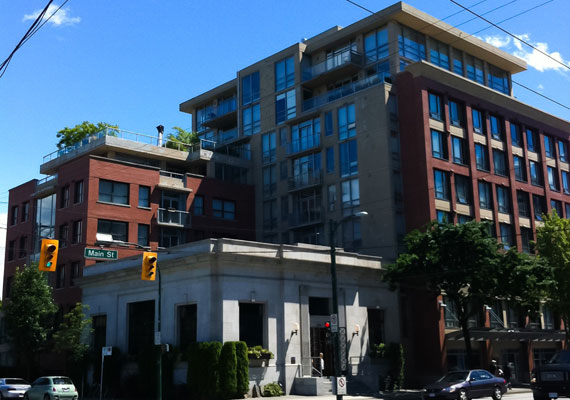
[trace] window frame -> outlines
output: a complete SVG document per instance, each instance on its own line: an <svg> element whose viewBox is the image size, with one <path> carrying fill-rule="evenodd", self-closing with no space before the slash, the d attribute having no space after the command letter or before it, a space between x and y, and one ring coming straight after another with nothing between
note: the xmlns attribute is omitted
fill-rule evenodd
<svg viewBox="0 0 570 400"><path fill-rule="evenodd" d="M99 185L98 202L109 204L127 206L130 204L130 183L115 181L99 178ZM126 188L126 196L115 193L117 185L117 188L123 187ZM108 192L102 192L103 186L107 184L111 184L111 190ZM102 199L102 196L109 196L109 199ZM114 201L122 198L126 201Z"/></svg>

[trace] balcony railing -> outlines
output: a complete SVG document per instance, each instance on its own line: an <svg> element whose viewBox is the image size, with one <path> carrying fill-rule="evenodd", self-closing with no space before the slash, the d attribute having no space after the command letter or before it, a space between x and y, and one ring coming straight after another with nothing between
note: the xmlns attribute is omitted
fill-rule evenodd
<svg viewBox="0 0 570 400"><path fill-rule="evenodd" d="M292 155L290 154L295 154L303 151L312 149L320 147L320 134L310 134L312 135L302 137L298 139L293 140L292 143L288 144L287 149L287 154Z"/></svg>
<svg viewBox="0 0 570 400"><path fill-rule="evenodd" d="M53 183L57 183L55 181L57 181L57 174L55 174L43 178L37 181L36 183L36 187L40 186L47 183L51 181L54 181Z"/></svg>
<svg viewBox="0 0 570 400"><path fill-rule="evenodd" d="M159 224L169 225L173 226L182 227L186 227L190 226L190 213L184 211L172 209L158 208L158 216L157 220Z"/></svg>
<svg viewBox="0 0 570 400"><path fill-rule="evenodd" d="M217 138L217 142L221 144L228 142L238 137L238 132L237 127L233 129L219 132Z"/></svg>
<svg viewBox="0 0 570 400"><path fill-rule="evenodd" d="M205 116L204 122L210 121L232 112L236 111L237 107L236 97L232 97L221 102L216 106L209 107Z"/></svg>
<svg viewBox="0 0 570 400"><path fill-rule="evenodd" d="M378 84L384 83L386 77L390 76L387 74L377 74L361 80L348 84L319 96L308 99L303 102L303 111L307 111L344 97Z"/></svg>
<svg viewBox="0 0 570 400"><path fill-rule="evenodd" d="M358 66L362 65L362 54L350 49L345 49L335 53L326 60L316 65L305 68L302 73L303 81L308 81L323 74L336 69L350 63Z"/></svg>
<svg viewBox="0 0 570 400"><path fill-rule="evenodd" d="M308 225L315 224L323 222L323 215L320 208L314 208L292 213L289 217L289 227L292 228Z"/></svg>
<svg viewBox="0 0 570 400"><path fill-rule="evenodd" d="M323 180L322 172L319 170L308 173L294 176L289 179L289 190L297 190L313 186L322 184Z"/></svg>

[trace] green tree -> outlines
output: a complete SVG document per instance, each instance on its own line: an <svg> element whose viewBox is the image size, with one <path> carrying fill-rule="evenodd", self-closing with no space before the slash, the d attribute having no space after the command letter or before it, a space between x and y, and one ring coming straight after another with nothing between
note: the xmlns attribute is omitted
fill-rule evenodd
<svg viewBox="0 0 570 400"><path fill-rule="evenodd" d="M62 322L53 336L54 348L56 351L64 354L73 362L82 362L86 357L89 350L89 346L87 342L88 335L92 332L91 325L91 318L85 318L84 309L88 310L89 306L77 303L75 307L65 314Z"/></svg>
<svg viewBox="0 0 570 400"><path fill-rule="evenodd" d="M102 122L95 124L85 121L80 124L78 124L73 127L66 127L59 131L58 130L56 137L60 139L57 144L58 150L75 144L79 142L83 139L89 136L104 130L105 128L118 129L118 126Z"/></svg>
<svg viewBox="0 0 570 400"><path fill-rule="evenodd" d="M543 215L544 226L537 228L537 247L539 258L544 260L551 275L547 283L545 302L547 307L549 307L553 312L561 317L564 323L566 347L570 340L570 220L561 218L554 212L548 215Z"/></svg>
<svg viewBox="0 0 570 400"><path fill-rule="evenodd" d="M174 126L176 127L171 128L177 132L174 134L171 133L167 135L166 147L169 148L182 150L181 145L194 145L200 143L200 139L197 133L188 131L180 127Z"/></svg>
<svg viewBox="0 0 570 400"><path fill-rule="evenodd" d="M45 273L38 270L37 264L32 263L32 265L18 268L14 276L10 300L5 303L3 307L5 314L7 332L10 337L14 352L17 356L18 362L27 369L27 378L31 378L31 373L36 364L37 356L40 351L45 349L55 313L57 308L52 299L52 288L48 285Z"/></svg>
<svg viewBox="0 0 570 400"><path fill-rule="evenodd" d="M497 282L494 276L500 264L499 245L495 239L489 236L486 223L473 222L457 225L434 222L428 224L423 232L417 230L409 233L406 238L407 251L399 256L395 263L387 267L384 279L390 283L393 289L397 284L412 285L421 287L427 285L427 289L436 296L444 294L447 302L454 303L457 318L462 331L469 363L472 364L472 349L468 321L470 317L477 314L484 304L493 299Z"/></svg>

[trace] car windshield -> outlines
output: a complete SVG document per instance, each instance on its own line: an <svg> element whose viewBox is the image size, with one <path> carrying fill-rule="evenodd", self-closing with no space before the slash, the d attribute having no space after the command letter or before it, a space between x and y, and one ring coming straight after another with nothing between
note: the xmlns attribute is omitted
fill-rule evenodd
<svg viewBox="0 0 570 400"><path fill-rule="evenodd" d="M5 379L6 386L7 385L28 385L30 384L26 381L22 379L16 378L12 378L14 379Z"/></svg>
<svg viewBox="0 0 570 400"><path fill-rule="evenodd" d="M458 372L455 372L449 373L438 380L438 382L456 382L465 381L467 377L468 373L467 371L462 371Z"/></svg>
<svg viewBox="0 0 570 400"><path fill-rule="evenodd" d="M70 378L62 377L58 377L60 378L53 378L53 381L54 385L72 385L73 383Z"/></svg>
<svg viewBox="0 0 570 400"><path fill-rule="evenodd" d="M570 363L570 352L559 352L554 355L548 363L551 364L557 364Z"/></svg>

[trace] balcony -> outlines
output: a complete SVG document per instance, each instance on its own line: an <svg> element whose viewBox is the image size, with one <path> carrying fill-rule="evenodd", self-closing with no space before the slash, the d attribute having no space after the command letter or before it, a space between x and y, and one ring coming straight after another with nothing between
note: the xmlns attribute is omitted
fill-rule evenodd
<svg viewBox="0 0 570 400"><path fill-rule="evenodd" d="M295 212L289 216L289 228L292 229L304 227L311 225L323 223L324 219L320 208L316 208L312 209L308 209L301 211Z"/></svg>
<svg viewBox="0 0 570 400"><path fill-rule="evenodd" d="M369 77L343 86L337 89L328 92L322 95L311 98L304 101L302 109L305 112L322 106L326 104L341 98L355 93L368 88L372 86L384 83L390 75L385 73L374 75Z"/></svg>
<svg viewBox="0 0 570 400"><path fill-rule="evenodd" d="M289 179L289 191L293 191L300 190L311 187L321 185L323 182L323 178L321 170L316 170L311 173L307 173L295 176Z"/></svg>
<svg viewBox="0 0 570 400"><path fill-rule="evenodd" d="M33 195L35 197L43 197L53 193L55 193L57 182L57 174L49 176L37 181L35 191Z"/></svg>
<svg viewBox="0 0 570 400"><path fill-rule="evenodd" d="M320 134L310 134L312 135L302 137L298 139L293 140L291 144L290 142L287 147L287 154L292 155L304 152L305 151L314 149L320 147Z"/></svg>
<svg viewBox="0 0 570 400"><path fill-rule="evenodd" d="M302 70L303 85L310 88L314 88L321 85L334 82L344 77L353 75L361 69L363 58L361 54L353 50L346 48L346 49L333 53L332 57L318 64L306 68Z"/></svg>
<svg viewBox="0 0 570 400"><path fill-rule="evenodd" d="M174 227L185 228L189 228L191 219L190 217L190 213L181 210L160 208L158 210L157 221L159 225Z"/></svg>
<svg viewBox="0 0 570 400"><path fill-rule="evenodd" d="M186 187L186 175L162 170L159 173L159 182L158 187L162 189L172 190L184 192L191 192L191 189Z"/></svg>
<svg viewBox="0 0 570 400"><path fill-rule="evenodd" d="M212 128L224 128L233 126L237 124L237 102L235 96L219 102L217 106L208 107L203 121L200 125Z"/></svg>

